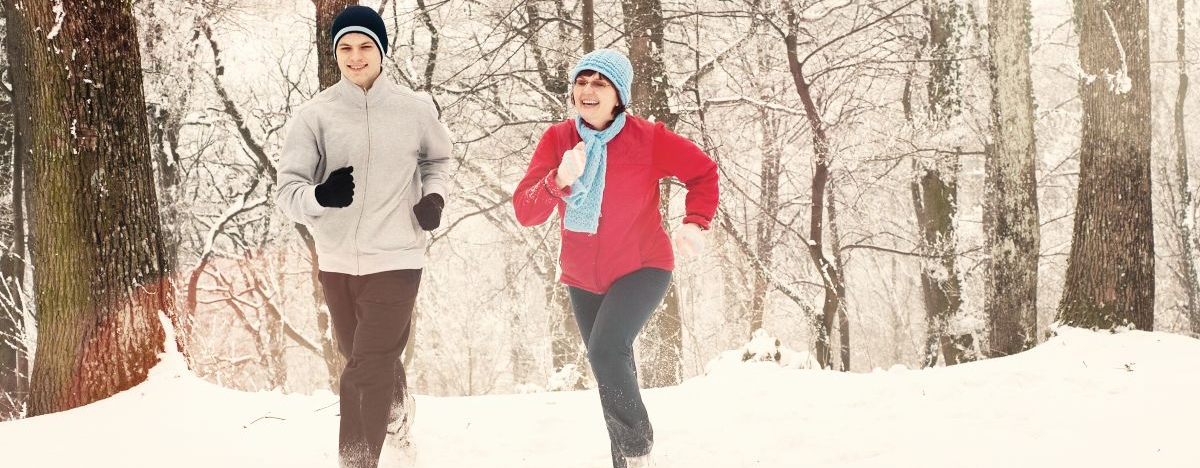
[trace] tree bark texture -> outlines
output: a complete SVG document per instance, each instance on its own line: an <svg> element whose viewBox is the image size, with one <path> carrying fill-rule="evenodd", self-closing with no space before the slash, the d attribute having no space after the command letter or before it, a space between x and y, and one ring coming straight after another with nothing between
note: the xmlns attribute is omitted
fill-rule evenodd
<svg viewBox="0 0 1200 468"><path fill-rule="evenodd" d="M1037 343L1037 291L1040 238L1036 180L1037 159L1030 60L1030 0L990 0L988 6L989 69L992 92L991 124L993 136L987 149L984 218L986 246L990 259L989 275L985 288L985 312L988 322L988 357L999 357L1024 351Z"/></svg>
<svg viewBox="0 0 1200 468"><path fill-rule="evenodd" d="M97 401L142 382L163 348L164 332L159 314L173 314L173 294L164 247L151 164L137 31L128 1L26 1L18 1L21 28L11 32L27 45L28 59L19 72L33 77L28 90L32 117L31 148L31 234L39 337L31 383L30 416L62 411Z"/></svg>
<svg viewBox="0 0 1200 468"><path fill-rule="evenodd" d="M1076 3L1076 12L1080 35L1079 59L1085 77L1079 82L1083 113L1080 152L1080 177L1072 243L1062 299L1059 305L1059 319L1066 324L1080 327L1108 329L1130 324L1140 330L1154 330L1154 249L1151 189L1151 131L1148 14L1147 0L1096 0Z"/></svg>

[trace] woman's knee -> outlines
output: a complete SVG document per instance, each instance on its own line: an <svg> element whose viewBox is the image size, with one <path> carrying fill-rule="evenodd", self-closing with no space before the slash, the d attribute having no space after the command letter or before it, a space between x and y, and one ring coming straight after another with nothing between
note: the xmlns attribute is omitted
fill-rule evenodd
<svg viewBox="0 0 1200 468"><path fill-rule="evenodd" d="M588 348L588 356L589 360L592 364L594 370L598 371L601 369L626 363L632 359L632 348L623 344L599 343L593 341Z"/></svg>

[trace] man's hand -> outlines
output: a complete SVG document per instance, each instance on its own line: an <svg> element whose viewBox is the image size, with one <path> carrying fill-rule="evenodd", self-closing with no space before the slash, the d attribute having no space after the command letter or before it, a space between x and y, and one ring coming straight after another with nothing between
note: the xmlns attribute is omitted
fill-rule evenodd
<svg viewBox="0 0 1200 468"><path fill-rule="evenodd" d="M333 171L326 180L315 188L315 198L320 206L327 207L340 208L348 206L353 202L353 198L355 185L353 179L353 166L348 166Z"/></svg>
<svg viewBox="0 0 1200 468"><path fill-rule="evenodd" d="M419 202L413 206L413 211L421 228L426 231L431 231L440 226L440 220L444 204L444 200L442 196L436 193L431 193L421 198Z"/></svg>

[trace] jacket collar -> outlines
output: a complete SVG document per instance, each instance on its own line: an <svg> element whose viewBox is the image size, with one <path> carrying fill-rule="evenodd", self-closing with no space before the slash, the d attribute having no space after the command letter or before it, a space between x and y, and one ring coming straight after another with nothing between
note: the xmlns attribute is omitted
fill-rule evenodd
<svg viewBox="0 0 1200 468"><path fill-rule="evenodd" d="M352 103L357 107L361 108L381 102L389 92L393 85L386 75L382 73L375 81L370 89L364 92L359 86L355 84L347 78L343 76L336 86L337 86L339 93L342 97Z"/></svg>

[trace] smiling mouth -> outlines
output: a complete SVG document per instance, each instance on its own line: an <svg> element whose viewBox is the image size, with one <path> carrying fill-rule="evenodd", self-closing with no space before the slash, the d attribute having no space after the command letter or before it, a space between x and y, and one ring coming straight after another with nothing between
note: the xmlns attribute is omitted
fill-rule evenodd
<svg viewBox="0 0 1200 468"><path fill-rule="evenodd" d="M358 66L348 65L348 68L354 71L362 71L366 69L368 65L364 65Z"/></svg>
<svg viewBox="0 0 1200 468"><path fill-rule="evenodd" d="M590 100L581 100L581 103L585 106L595 106L599 104L599 102L598 101Z"/></svg>

